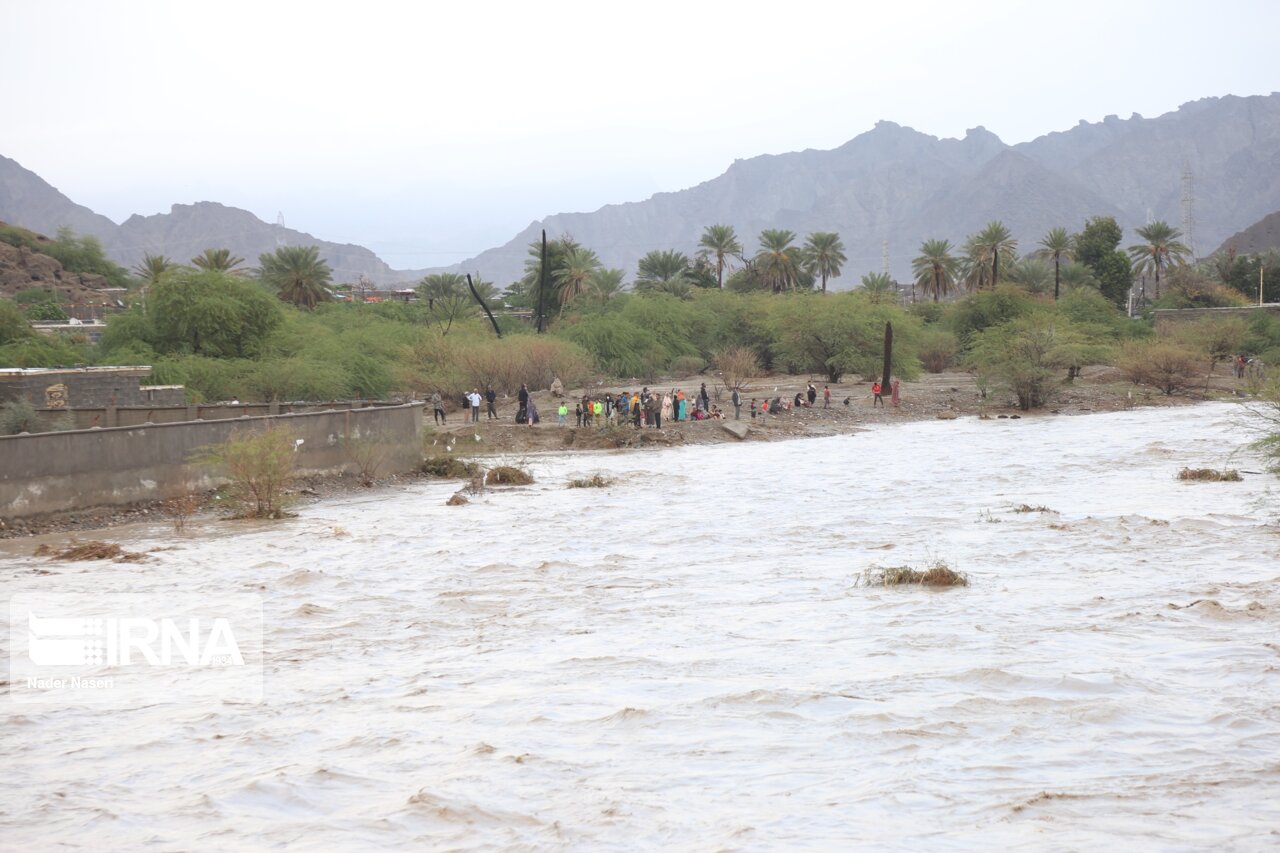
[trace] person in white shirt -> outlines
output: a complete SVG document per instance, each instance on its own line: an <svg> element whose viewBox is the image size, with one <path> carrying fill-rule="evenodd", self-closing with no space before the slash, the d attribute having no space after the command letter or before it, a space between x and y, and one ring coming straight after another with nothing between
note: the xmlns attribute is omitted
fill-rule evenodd
<svg viewBox="0 0 1280 853"><path fill-rule="evenodd" d="M481 397L477 389L473 389L473 392L468 397L471 408L471 422L478 423L480 419L480 413Z"/></svg>

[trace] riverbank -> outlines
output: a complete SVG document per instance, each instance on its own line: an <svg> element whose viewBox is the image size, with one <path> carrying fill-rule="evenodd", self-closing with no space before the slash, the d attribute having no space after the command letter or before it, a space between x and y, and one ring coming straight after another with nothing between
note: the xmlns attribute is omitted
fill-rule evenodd
<svg viewBox="0 0 1280 853"><path fill-rule="evenodd" d="M1080 415L1145 407L1171 407L1234 395L1237 381L1225 372L1197 393L1170 397L1127 382L1113 368L1088 368L1079 379L1064 385L1052 405L1026 413L991 396L984 398L971 373L923 374L918 381L902 383L899 405L874 406L868 383L850 380L834 384L814 381L819 393L817 406L750 418L749 403L754 396L760 402L778 397L788 401L806 390L810 376L777 375L752 381L743 392L742 437L724 428L733 422L729 391L708 381L713 404L728 412L726 421L664 422L662 430L636 430L631 426L577 428L570 413L568 426L560 426L554 413L559 401L544 389L532 395L543 420L534 427L514 424L515 399L498 400L499 419L470 424L462 411L451 412L444 426L427 424L424 445L425 453L453 454L462 458L643 449L660 447L785 440L848 434L884 424L968 417L1012 418ZM92 531L123 524L171 519L182 510L168 500L125 506L91 507L70 512L0 521L0 539ZM376 477L371 488L353 474L298 478L291 491L293 507L352 492L395 488L433 479L416 471ZM709 377L695 375L653 382L650 389L666 393L678 388L692 396ZM634 381L567 390L569 408L583 393L600 394L636 390ZM196 517L207 517L219 511L215 493L200 494ZM830 385L831 408L823 408L823 386Z"/></svg>

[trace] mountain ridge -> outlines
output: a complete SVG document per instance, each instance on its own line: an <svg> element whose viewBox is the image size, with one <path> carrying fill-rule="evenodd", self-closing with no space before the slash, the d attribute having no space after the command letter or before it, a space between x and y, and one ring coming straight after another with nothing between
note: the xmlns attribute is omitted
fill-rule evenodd
<svg viewBox="0 0 1280 853"><path fill-rule="evenodd" d="M849 260L835 287L850 287L863 272L878 270L887 244L891 273L904 280L921 241L938 236L957 244L988 221L1002 219L1027 250L1052 226L1078 230L1090 215L1113 215L1128 232L1154 218L1181 225L1184 172L1190 172L1194 194L1193 241L1200 254L1280 206L1280 93L1265 95L1201 98L1153 118L1108 116L1010 146L979 124L958 138L940 138L884 119L836 148L765 154L733 161L721 174L686 189L656 193L645 199L612 203L589 212L563 212L536 219L509 240L445 270L477 272L502 286L521 276L529 245L545 227L550 238L568 234L597 252L606 266L621 267L630 277L640 256L653 249L676 249L692 254L704 227L714 223L732 224L749 252L764 228L787 228L803 240L808 231L836 231L843 239ZM341 282L363 274L382 283L410 281L432 270L394 270L366 248L329 241L263 221L247 211L210 202L173 206L167 214L135 215L119 225L75 203L13 160L0 157L0 218L52 234L61 223L100 238L112 258L129 266L150 250L183 259L218 244L252 261L279 245L317 245Z"/></svg>

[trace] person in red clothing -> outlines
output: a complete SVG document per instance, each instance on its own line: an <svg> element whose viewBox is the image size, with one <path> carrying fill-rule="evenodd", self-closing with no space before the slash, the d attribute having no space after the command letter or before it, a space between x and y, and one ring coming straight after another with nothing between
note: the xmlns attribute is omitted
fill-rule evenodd
<svg viewBox="0 0 1280 853"><path fill-rule="evenodd" d="M872 383L873 403L873 407L877 404L883 407L884 403L882 396L882 387L879 381L877 381Z"/></svg>

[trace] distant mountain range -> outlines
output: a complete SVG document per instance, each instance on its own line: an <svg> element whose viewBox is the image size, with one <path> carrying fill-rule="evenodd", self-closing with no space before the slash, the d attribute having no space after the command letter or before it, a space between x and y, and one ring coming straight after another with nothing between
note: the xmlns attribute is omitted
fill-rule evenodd
<svg viewBox="0 0 1280 853"><path fill-rule="evenodd" d="M1240 255L1257 254L1280 251L1280 211L1272 213L1245 229L1227 238L1219 248L1219 252L1233 251Z"/></svg>
<svg viewBox="0 0 1280 853"><path fill-rule="evenodd" d="M637 260L651 249L677 249L692 253L705 225L733 224L749 252L764 228L787 228L803 235L818 230L839 232L849 260L835 286L852 287L864 272L880 270L886 245L892 274L905 280L921 241L934 236L958 242L993 219L1003 220L1027 252L1053 226L1078 230L1089 215L1114 215L1134 242L1132 228L1158 218L1182 228L1184 194L1193 198L1190 240L1198 254L1208 254L1226 238L1280 208L1280 92L1265 96L1207 98L1156 118L1112 116L1010 147L980 126L959 139L940 139L885 121L834 150L765 155L733 163L723 175L691 188L583 213L560 213L532 223L508 242L449 269L471 271L504 285L520 276L529 246L544 227L551 238L567 234L597 251L603 262L633 275ZM342 282L363 274L381 283L417 279L426 270L394 271L364 247L328 242L260 220L248 212L208 202L174 206L169 214L131 218L120 226L77 204L13 161L0 157L0 219L52 234L61 224L101 238L113 258L131 266L148 250L183 259L218 245L250 260L283 244L317 245Z"/></svg>

